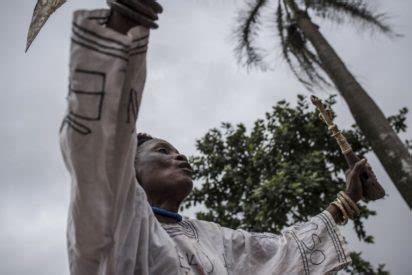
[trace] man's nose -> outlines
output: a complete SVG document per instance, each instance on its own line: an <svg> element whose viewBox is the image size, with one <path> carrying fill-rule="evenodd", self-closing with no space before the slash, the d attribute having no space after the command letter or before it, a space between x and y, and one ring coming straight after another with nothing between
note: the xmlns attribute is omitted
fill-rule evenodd
<svg viewBox="0 0 412 275"><path fill-rule="evenodd" d="M186 156L182 154L177 154L175 158L176 160L188 162L188 160Z"/></svg>

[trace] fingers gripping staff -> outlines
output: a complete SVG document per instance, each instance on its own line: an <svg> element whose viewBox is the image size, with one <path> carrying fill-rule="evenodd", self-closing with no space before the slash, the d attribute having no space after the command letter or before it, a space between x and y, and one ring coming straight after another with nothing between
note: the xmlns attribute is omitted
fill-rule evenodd
<svg viewBox="0 0 412 275"><path fill-rule="evenodd" d="M128 17L145 27L150 28L156 28L159 26L154 22L158 19L157 14L162 12L163 10L162 6L154 0L107 0L107 4L115 10L123 15ZM51 15L67 1L65 0L38 0L34 10L27 37L26 48L26 53L33 42Z"/></svg>

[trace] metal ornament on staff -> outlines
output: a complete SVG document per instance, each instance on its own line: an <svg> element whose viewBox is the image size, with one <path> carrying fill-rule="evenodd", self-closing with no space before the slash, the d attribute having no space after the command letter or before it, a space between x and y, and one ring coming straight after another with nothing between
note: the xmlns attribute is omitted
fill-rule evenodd
<svg viewBox="0 0 412 275"><path fill-rule="evenodd" d="M124 15L139 23L143 26L153 29L158 27L155 21L158 20L157 13L162 13L162 6L155 0L145 0L145 4L139 0L106 0L108 6L119 13ZM26 50L27 51L34 40L51 15L67 1L65 0L38 0L34 10L27 37Z"/></svg>
<svg viewBox="0 0 412 275"><path fill-rule="evenodd" d="M315 96L311 96L312 103L316 106L319 111L319 116L322 121L327 125L332 137L336 140L342 152L349 167L353 167L360 159L353 151L351 146L348 142L346 138L341 132L333 121L333 111L324 104L320 99ZM385 191L380 184L377 179L370 166L362 172L360 176L361 179L364 197L363 199L366 201L372 200L373 201L381 198L385 196Z"/></svg>
<svg viewBox="0 0 412 275"><path fill-rule="evenodd" d="M32 43L37 36L41 29L47 21L50 16L60 7L67 1L65 0L38 0L34 10L33 15L29 29L27 37L26 49L26 53Z"/></svg>

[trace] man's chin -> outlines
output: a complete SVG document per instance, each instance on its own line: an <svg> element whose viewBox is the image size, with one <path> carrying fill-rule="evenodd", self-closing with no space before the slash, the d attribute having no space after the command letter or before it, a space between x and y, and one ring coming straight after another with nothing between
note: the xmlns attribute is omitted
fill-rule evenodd
<svg viewBox="0 0 412 275"><path fill-rule="evenodd" d="M181 192L186 194L187 196L192 191L193 187L193 182L191 176L186 176L177 182L177 184L176 189L181 191Z"/></svg>
<svg viewBox="0 0 412 275"><path fill-rule="evenodd" d="M193 173L192 175L192 170L187 168L182 168L175 171L175 176L177 181L192 181Z"/></svg>
<svg viewBox="0 0 412 275"><path fill-rule="evenodd" d="M179 186L184 189L190 189L190 191L193 187L193 181L191 177L188 176L185 178L186 179L179 182Z"/></svg>
<svg viewBox="0 0 412 275"><path fill-rule="evenodd" d="M191 179L193 175L193 174L192 170L188 168L181 168L179 171L183 173L185 175L190 177Z"/></svg>

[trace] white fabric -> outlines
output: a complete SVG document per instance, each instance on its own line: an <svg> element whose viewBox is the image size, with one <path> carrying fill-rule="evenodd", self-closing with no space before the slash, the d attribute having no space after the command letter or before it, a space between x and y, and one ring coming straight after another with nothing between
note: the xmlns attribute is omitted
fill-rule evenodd
<svg viewBox="0 0 412 275"><path fill-rule="evenodd" d="M65 162L72 179L72 188L67 232L69 261L71 274L78 275L111 274L131 275L136 274L287 274L321 274L342 268L349 263L350 259L339 231L329 213L325 211L308 222L287 229L280 235L252 233L224 228L214 223L186 219L178 224L160 224L155 217L147 201L145 193L136 181L134 166L134 158L136 147L135 122L140 104L146 75L146 54L149 31L142 27L135 27L125 36L103 26L108 14L106 10L77 11L74 16L70 66L70 89L68 97L68 111L61 128L61 146Z"/></svg>

